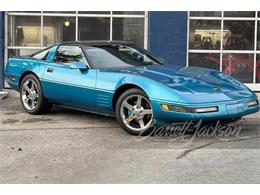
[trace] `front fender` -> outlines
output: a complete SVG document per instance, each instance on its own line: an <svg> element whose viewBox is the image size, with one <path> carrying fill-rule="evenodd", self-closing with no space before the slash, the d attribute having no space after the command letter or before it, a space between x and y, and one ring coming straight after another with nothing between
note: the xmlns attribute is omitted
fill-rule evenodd
<svg viewBox="0 0 260 195"><path fill-rule="evenodd" d="M140 76L134 76L130 75L132 76L126 76L121 78L118 83L116 87L116 89L123 86L123 85L130 84L135 85L142 89L148 96L151 101L165 101L174 103L175 102L179 102L181 98L181 94L177 91L166 86L158 82L151 79Z"/></svg>

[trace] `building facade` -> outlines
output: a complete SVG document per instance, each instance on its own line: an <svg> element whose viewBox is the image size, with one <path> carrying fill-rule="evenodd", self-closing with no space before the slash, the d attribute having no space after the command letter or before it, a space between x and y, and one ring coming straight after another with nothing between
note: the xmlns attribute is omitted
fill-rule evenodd
<svg viewBox="0 0 260 195"><path fill-rule="evenodd" d="M0 89L5 86L3 77L4 65L9 57L23 55L28 55L55 43L67 41L94 40L126 40L134 42L140 46L146 48L155 56L164 58L169 65L181 67L190 66L206 67L219 70L236 78L246 84L252 89L256 91L260 91L260 12L254 11L239 12L208 11L200 12L196 11L186 12L173 11L169 12L120 11L95 11L63 12L36 12L0 12Z"/></svg>

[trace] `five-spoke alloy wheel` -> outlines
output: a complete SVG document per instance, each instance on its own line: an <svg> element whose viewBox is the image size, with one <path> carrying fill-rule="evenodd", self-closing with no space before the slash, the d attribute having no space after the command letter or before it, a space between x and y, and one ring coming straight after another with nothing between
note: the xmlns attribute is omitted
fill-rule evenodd
<svg viewBox="0 0 260 195"><path fill-rule="evenodd" d="M43 113L49 111L52 106L52 104L48 102L48 101L44 99L40 83L37 78L37 77L31 74L27 74L23 79L20 85L20 97L22 104L23 107L25 111L31 114L38 114Z"/></svg>
<svg viewBox="0 0 260 195"><path fill-rule="evenodd" d="M27 79L26 82L23 83L21 93L23 105L25 106L27 110L34 110L39 102L39 90L34 80L30 79Z"/></svg>
<svg viewBox="0 0 260 195"><path fill-rule="evenodd" d="M143 135L149 133L153 124L153 113L151 105L149 100L147 96L142 90L135 88L128 90L121 95L118 100L116 106L116 115L117 119L122 127L129 133L135 135Z"/></svg>

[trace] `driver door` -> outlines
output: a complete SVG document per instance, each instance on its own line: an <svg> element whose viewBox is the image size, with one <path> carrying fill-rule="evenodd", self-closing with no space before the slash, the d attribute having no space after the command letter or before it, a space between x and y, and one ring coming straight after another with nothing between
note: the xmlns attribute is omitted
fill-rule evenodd
<svg viewBox="0 0 260 195"><path fill-rule="evenodd" d="M96 70L90 69L88 62L81 47L73 45L62 45L58 47L58 48L53 57L48 64L45 70L43 78L43 88L44 94L46 98L59 104L71 107L75 107L81 109L93 110L95 105L95 95L94 91L96 83ZM86 68L84 69L72 68L73 63L81 63L85 64Z"/></svg>

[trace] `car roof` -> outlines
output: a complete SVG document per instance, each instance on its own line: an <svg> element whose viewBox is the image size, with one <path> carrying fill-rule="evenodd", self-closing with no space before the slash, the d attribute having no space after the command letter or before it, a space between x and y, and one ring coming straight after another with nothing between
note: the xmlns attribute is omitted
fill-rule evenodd
<svg viewBox="0 0 260 195"><path fill-rule="evenodd" d="M103 46L111 45L124 44L133 44L132 42L126 41L120 41L112 40L114 41L102 40L95 40L91 41L74 41L64 42L59 45L73 45L90 46L96 46L94 45Z"/></svg>

